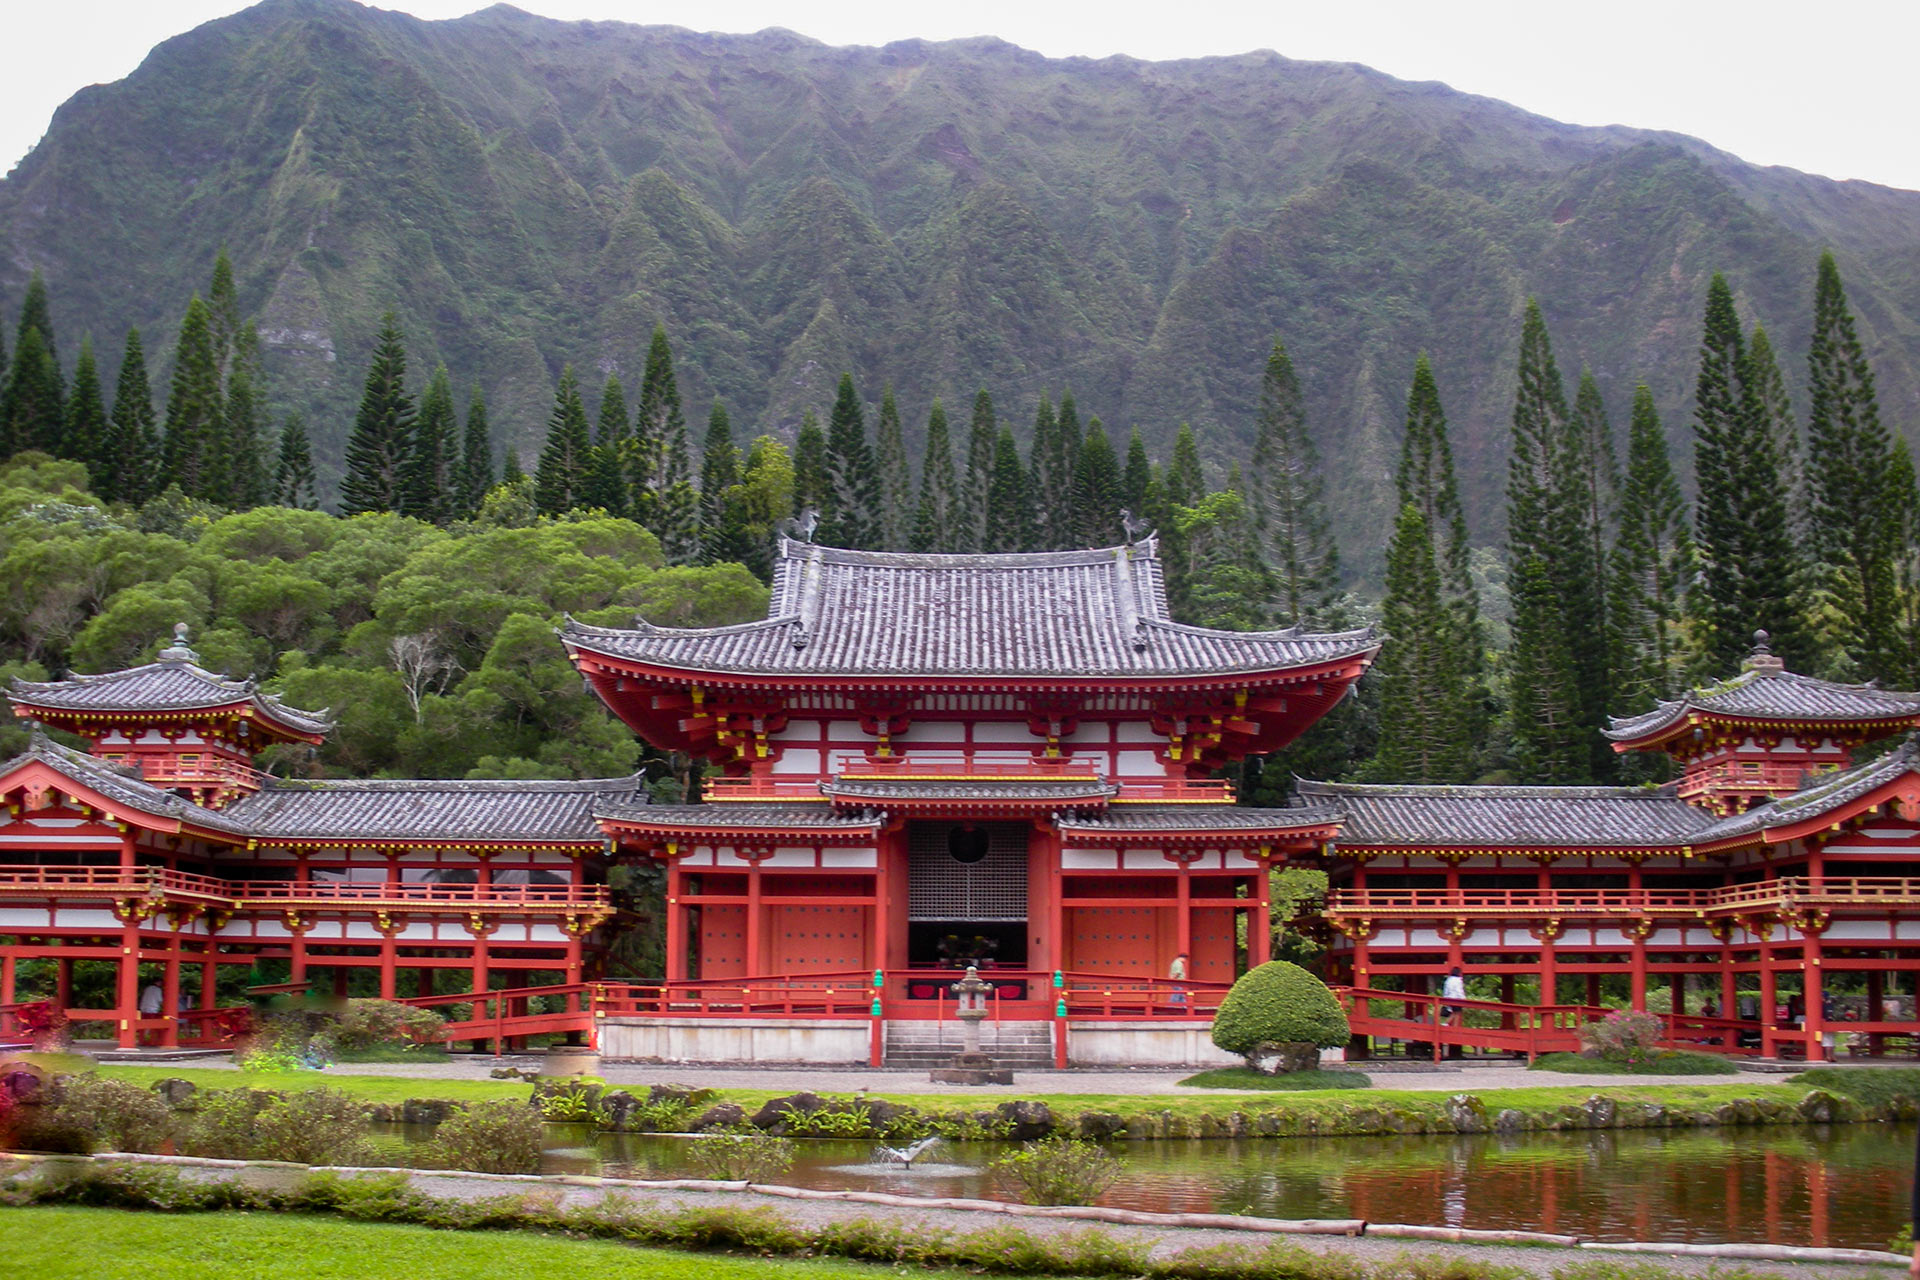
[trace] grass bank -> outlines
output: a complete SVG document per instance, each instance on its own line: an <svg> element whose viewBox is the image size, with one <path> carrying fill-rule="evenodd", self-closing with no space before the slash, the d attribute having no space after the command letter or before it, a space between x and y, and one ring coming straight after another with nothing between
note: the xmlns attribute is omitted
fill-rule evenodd
<svg viewBox="0 0 1920 1280"><path fill-rule="evenodd" d="M100 1075L149 1087L162 1079L185 1079L201 1089L217 1090L242 1088L275 1091L293 1091L323 1087L346 1093L370 1104L395 1105L420 1098L464 1102L527 1099L533 1087L525 1081L423 1079L400 1076L341 1074L321 1071L259 1072L220 1069L108 1064L97 1067Z"/></svg>

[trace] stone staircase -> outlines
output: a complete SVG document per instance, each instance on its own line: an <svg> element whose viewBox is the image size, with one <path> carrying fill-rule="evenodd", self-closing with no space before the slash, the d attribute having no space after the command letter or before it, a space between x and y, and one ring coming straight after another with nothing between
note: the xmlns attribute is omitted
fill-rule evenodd
<svg viewBox="0 0 1920 1280"><path fill-rule="evenodd" d="M962 1049L962 1027L955 1021L889 1020L884 1027L884 1065L889 1068L928 1069L947 1066ZM1049 1069L1053 1067L1053 1034L1051 1021L995 1022L989 1020L981 1024L981 1051L995 1059L999 1065L1012 1068Z"/></svg>

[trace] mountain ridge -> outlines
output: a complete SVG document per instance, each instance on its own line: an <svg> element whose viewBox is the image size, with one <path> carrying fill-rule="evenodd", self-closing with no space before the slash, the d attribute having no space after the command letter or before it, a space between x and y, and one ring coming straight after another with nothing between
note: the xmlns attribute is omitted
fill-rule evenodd
<svg viewBox="0 0 1920 1280"><path fill-rule="evenodd" d="M83 90L61 108L42 142L0 185L0 304L12 307L31 268L45 270L67 359L86 329L106 355L127 323L141 324L158 378L185 300L227 243L245 308L260 321L275 402L310 412L323 467L335 466L380 312L400 313L417 366L445 359L459 383L480 382L522 451L536 447L561 363L635 377L654 321L668 325L690 407L724 394L737 431L791 431L803 408L823 409L843 368L871 402L892 381L916 448L929 400L943 394L952 413L982 384L1021 429L1041 392L1064 389L1122 433L1136 421L1162 455L1180 421L1192 421L1215 468L1244 455L1261 358L1274 333L1289 342L1340 504L1335 523L1363 567L1387 518L1401 407L1416 351L1434 353L1476 539L1497 538L1514 349L1526 296L1540 297L1567 381L1590 364L1621 430L1634 380L1650 381L1683 461L1692 354L1708 274L1727 271L1748 321L1765 321L1798 389L1817 253L1836 249L1895 423L1920 420L1920 193L1748 164L1696 138L1626 126L1569 125L1431 81L1401 81L1358 64L1301 62L1267 49L1210 59L1048 58L993 37L838 48L777 28L742 37L612 22L553 22L504 5L434 23L334 0L272 0L162 42L127 80Z"/></svg>

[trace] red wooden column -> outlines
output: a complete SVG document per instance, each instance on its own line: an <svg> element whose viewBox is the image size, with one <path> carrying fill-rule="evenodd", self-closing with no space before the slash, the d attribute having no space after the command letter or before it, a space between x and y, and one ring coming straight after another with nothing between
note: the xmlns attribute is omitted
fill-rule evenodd
<svg viewBox="0 0 1920 1280"><path fill-rule="evenodd" d="M1536 929L1529 930L1539 942L1537 1005L1557 1005L1557 966L1554 944L1559 932L1552 922L1542 919ZM1549 860L1542 856L1538 861L1538 887L1543 905L1548 901L1553 887L1553 880Z"/></svg>
<svg viewBox="0 0 1920 1280"><path fill-rule="evenodd" d="M1176 882L1176 952L1189 955L1189 976L1192 977L1192 918L1190 869L1191 857L1183 853L1174 853L1177 865Z"/></svg>
<svg viewBox="0 0 1920 1280"><path fill-rule="evenodd" d="M394 926L382 927L379 960L379 981L380 999L393 1001L397 994L397 949Z"/></svg>
<svg viewBox="0 0 1920 1280"><path fill-rule="evenodd" d="M163 980L162 1017L166 1019L160 1042L163 1047L178 1048L181 939L177 921L167 939L167 948L163 965Z"/></svg>
<svg viewBox="0 0 1920 1280"><path fill-rule="evenodd" d="M1271 886L1272 862L1270 851L1262 850L1255 854L1259 869L1254 878L1247 928L1247 963L1249 970L1270 960L1271 929Z"/></svg>
<svg viewBox="0 0 1920 1280"><path fill-rule="evenodd" d="M209 923L209 931L203 940L201 967L201 976L198 1005L201 1010L210 1010L216 1007L218 975L217 943L214 937L211 923Z"/></svg>
<svg viewBox="0 0 1920 1280"><path fill-rule="evenodd" d="M1824 1026L1822 961L1819 929L1803 921L1802 958L1805 1055L1808 1062L1827 1060L1822 1037Z"/></svg>
<svg viewBox="0 0 1920 1280"><path fill-rule="evenodd" d="M0 957L0 1004L15 1004L16 976L16 961L12 949L7 949Z"/></svg>
<svg viewBox="0 0 1920 1280"><path fill-rule="evenodd" d="M751 978L765 975L766 969L763 956L764 932L762 917L762 896L761 861L767 856L768 850L741 850L742 857L747 860L748 899L746 915L746 977Z"/></svg>
<svg viewBox="0 0 1920 1280"><path fill-rule="evenodd" d="M1647 980L1648 976L1647 938L1643 929L1628 930L1631 941L1629 960L1630 968L1630 1008L1644 1012L1646 1008ZM1629 890L1635 901L1640 900L1644 890L1642 864L1636 860L1629 864Z"/></svg>
<svg viewBox="0 0 1920 1280"><path fill-rule="evenodd" d="M290 981L298 983L307 981L307 960L304 928L293 927L293 915L289 912L290 940ZM295 883L298 890L304 893L312 892L310 865L311 849L295 849Z"/></svg>
<svg viewBox="0 0 1920 1280"><path fill-rule="evenodd" d="M135 1024L139 1016L139 964L140 942L138 917L130 912L122 922L121 947L116 988L116 1017L118 1024L117 1045L123 1049L138 1047L138 1034ZM135 871L134 837L130 830L121 835L120 868L123 880L130 880Z"/></svg>
<svg viewBox="0 0 1920 1280"><path fill-rule="evenodd" d="M1763 1056L1771 1057L1777 1055L1776 1026L1776 968L1771 946L1765 938L1759 941L1758 952L1760 991L1761 1051Z"/></svg>
<svg viewBox="0 0 1920 1280"><path fill-rule="evenodd" d="M1370 987L1368 944L1372 922L1368 920L1366 929L1356 928L1352 938L1353 961L1352 986L1364 988ZM1357 859L1353 865L1353 888L1357 894L1365 891L1367 864L1364 859Z"/></svg>
<svg viewBox="0 0 1920 1280"><path fill-rule="evenodd" d="M681 899L685 891L685 876L675 850L669 851L666 871L665 918L665 979L669 982L681 982L687 979L688 956L685 936L686 918Z"/></svg>

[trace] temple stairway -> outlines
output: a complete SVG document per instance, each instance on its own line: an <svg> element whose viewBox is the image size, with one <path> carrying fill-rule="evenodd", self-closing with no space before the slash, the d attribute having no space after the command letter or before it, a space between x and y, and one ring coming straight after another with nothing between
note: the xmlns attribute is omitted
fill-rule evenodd
<svg viewBox="0 0 1920 1280"><path fill-rule="evenodd" d="M924 1020L888 1020L884 1029L884 1067L922 1070L947 1066L962 1049L962 1027L952 1019L942 1021ZM1053 1025L1050 1021L994 1022L983 1022L980 1035L981 1050L1001 1065L1014 1068L1044 1069L1053 1067Z"/></svg>

